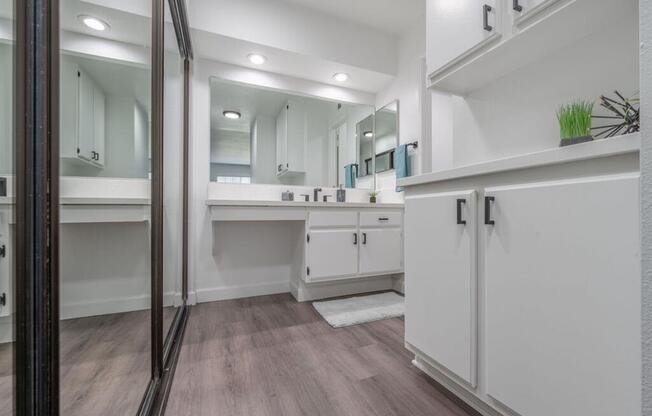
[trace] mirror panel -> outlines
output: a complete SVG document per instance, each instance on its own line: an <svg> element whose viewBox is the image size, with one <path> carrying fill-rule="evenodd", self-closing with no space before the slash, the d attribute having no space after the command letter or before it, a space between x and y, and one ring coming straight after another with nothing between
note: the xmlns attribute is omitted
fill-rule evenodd
<svg viewBox="0 0 652 416"><path fill-rule="evenodd" d="M163 196L164 200L163 223L163 250L164 254L163 267L164 280L163 285L164 298L163 303L163 334L164 340L168 333L177 309L182 303L181 293L182 285L181 279L182 275L182 224L183 144L183 111L184 95L183 60L179 52L177 40L169 9L169 4L166 0L165 5L166 22L164 32L165 53L164 58L164 112L163 147L164 169Z"/></svg>
<svg viewBox="0 0 652 416"><path fill-rule="evenodd" d="M375 150L376 162L375 173L381 173L394 169L394 156L395 150L399 143L398 126L398 101L395 101L383 107L376 112L375 117L375 141L374 146Z"/></svg>
<svg viewBox="0 0 652 416"><path fill-rule="evenodd" d="M5 248L4 256L0 256L0 404L0 415L15 415L14 400L15 389L14 352L15 340L14 327L15 275L13 271L13 256L15 244L14 226L10 220L14 215L14 204L12 196L14 187L15 167L14 161L15 157L14 115L14 79L13 0L0 0L0 75L0 246Z"/></svg>
<svg viewBox="0 0 652 416"><path fill-rule="evenodd" d="M149 382L151 373L151 353L150 190L149 171L150 145L150 72L151 1L139 0L120 10L81 0L61 0L60 111L61 160L60 197L60 413L64 415L121 415L136 414ZM133 12L124 11L133 7Z"/></svg>
<svg viewBox="0 0 652 416"><path fill-rule="evenodd" d="M373 121L373 110L372 106L340 103L229 82L214 77L210 79L211 93L211 127L210 181L222 183L242 184L294 185L322 187L362 187L357 178L357 169L359 165L358 123L370 117ZM347 184L347 171L350 179ZM356 178L351 178L352 171Z"/></svg>

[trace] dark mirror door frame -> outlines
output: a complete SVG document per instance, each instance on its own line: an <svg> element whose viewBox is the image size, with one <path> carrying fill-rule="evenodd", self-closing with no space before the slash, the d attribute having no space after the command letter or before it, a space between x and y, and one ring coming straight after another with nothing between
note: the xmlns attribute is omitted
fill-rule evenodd
<svg viewBox="0 0 652 416"><path fill-rule="evenodd" d="M59 415L59 112L59 0L13 0L16 15L15 80L16 181L15 318L16 334L15 365L16 383L15 393L16 415ZM184 60L183 209L182 306L178 311L168 335L164 342L162 321L163 313L163 154L164 10L165 0L152 0L152 177L151 306L152 368L149 386L139 410L138 415L163 414L187 319L188 216L189 78L192 55L185 3L181 0L168 0L181 53Z"/></svg>

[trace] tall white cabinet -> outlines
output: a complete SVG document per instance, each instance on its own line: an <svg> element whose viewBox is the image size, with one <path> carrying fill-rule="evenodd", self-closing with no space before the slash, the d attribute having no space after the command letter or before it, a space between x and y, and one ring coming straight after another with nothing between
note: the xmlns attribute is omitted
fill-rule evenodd
<svg viewBox="0 0 652 416"><path fill-rule="evenodd" d="M66 159L80 162L100 168L105 165L106 101L105 94L88 74L76 64L68 59L61 59L60 114L60 135L61 157Z"/></svg>
<svg viewBox="0 0 652 416"><path fill-rule="evenodd" d="M407 278L405 282L406 306L406 338L413 346L432 358L458 379L471 386L476 386L476 333L477 324L476 301L476 234L477 230L476 211L476 191L470 190L457 192L431 193L406 198L405 239L405 269Z"/></svg>
<svg viewBox="0 0 652 416"><path fill-rule="evenodd" d="M300 103L292 101L288 101L281 110L276 119L276 147L277 169L277 176L281 176L289 174L300 174L305 173L306 169L307 118L306 113Z"/></svg>

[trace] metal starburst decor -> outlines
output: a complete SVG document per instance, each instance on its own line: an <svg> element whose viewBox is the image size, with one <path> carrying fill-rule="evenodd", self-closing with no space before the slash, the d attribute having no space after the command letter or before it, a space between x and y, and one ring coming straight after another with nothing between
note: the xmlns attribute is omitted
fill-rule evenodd
<svg viewBox="0 0 652 416"><path fill-rule="evenodd" d="M600 132L594 135L596 139L602 137L606 138L638 132L640 129L640 99L637 97L638 93L632 98L625 98L617 91L615 91L616 98L610 98L603 95L600 98L600 106L604 108L608 111L609 115L593 115L592 119L607 119L611 124L603 126L592 127L592 130Z"/></svg>

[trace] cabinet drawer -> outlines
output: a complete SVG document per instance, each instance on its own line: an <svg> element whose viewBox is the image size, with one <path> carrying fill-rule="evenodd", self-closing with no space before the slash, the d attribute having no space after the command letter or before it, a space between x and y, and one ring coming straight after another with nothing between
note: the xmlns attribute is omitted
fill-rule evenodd
<svg viewBox="0 0 652 416"><path fill-rule="evenodd" d="M311 211L309 215L309 225L311 228L316 227L357 227L357 211L347 211L339 210L337 211Z"/></svg>
<svg viewBox="0 0 652 416"><path fill-rule="evenodd" d="M401 226L403 221L403 212L390 212L374 211L376 210L369 212L361 212L360 217L360 227L367 227L390 226Z"/></svg>

